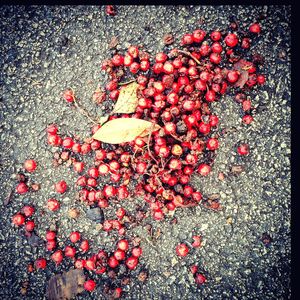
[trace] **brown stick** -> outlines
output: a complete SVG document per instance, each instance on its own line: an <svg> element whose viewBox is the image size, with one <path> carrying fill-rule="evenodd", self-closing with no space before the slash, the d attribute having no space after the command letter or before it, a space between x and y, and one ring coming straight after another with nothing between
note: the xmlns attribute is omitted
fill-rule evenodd
<svg viewBox="0 0 300 300"><path fill-rule="evenodd" d="M190 57L197 62L197 64L201 65L200 61L196 58L189 52L181 50L177 50L178 52L186 55Z"/></svg>
<svg viewBox="0 0 300 300"><path fill-rule="evenodd" d="M158 162L153 156L150 149L150 141L153 129L155 125L154 123L153 123L150 129L149 135L148 137L147 146L148 152L151 157L156 163L158 166Z"/></svg>
<svg viewBox="0 0 300 300"><path fill-rule="evenodd" d="M75 97L75 96L73 97L74 101L74 105L82 115L86 116L87 118L95 124L99 124L97 123L99 122L92 117L90 115L83 107L81 107ZM71 89L69 89L73 92L73 96L74 95L74 91Z"/></svg>

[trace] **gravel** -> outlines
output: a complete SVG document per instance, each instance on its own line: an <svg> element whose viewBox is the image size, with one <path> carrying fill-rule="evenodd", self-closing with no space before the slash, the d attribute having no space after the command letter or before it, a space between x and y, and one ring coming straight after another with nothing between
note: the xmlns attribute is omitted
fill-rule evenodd
<svg viewBox="0 0 300 300"><path fill-rule="evenodd" d="M61 246L72 230L78 230L87 238L93 241L92 250L98 249L101 244L112 250L117 237L99 230L99 224L88 219L84 205L75 201L73 188L74 174L64 165L56 168L52 166L53 150L46 143L45 127L51 123L57 123L62 133L89 137L91 125L88 120L61 100L60 95L65 88L72 87L85 107L94 115L103 113L101 109L91 102L91 95L100 82L102 87L108 78L100 69L101 62L113 52L108 47L112 37L117 36L119 43L116 49L124 49L132 44L140 45L153 54L178 45L183 34L200 26L208 31L218 28L228 28L230 17L235 17L241 26L247 26L263 15L267 16L260 21L263 31L258 43L252 48L265 57L264 72L267 76L267 84L251 92L250 96L257 110L254 122L249 127L241 124L241 109L230 94L213 104L214 111L220 116L221 128L233 129L220 138L220 145L212 172L207 178L193 178L193 184L206 195L220 193L223 210L216 212L199 207L179 210L175 213L178 223L173 225L170 218L162 222L154 222L151 217L146 220L159 235L153 242L149 242L149 236L144 223L132 229L129 234L142 237L143 252L141 263L149 272L148 278L143 284L136 279L139 270L133 271L130 283L125 287L127 299L291 299L290 268L290 164L291 64L290 60L291 32L290 28L291 6L135 6L117 6L117 15L113 17L105 15L105 6L0 6L2 53L1 61L0 138L1 155L0 160L1 195L0 212L0 299L41 299L45 297L46 283L52 275L68 269L73 265L69 261L56 268L51 262L46 270L32 273L27 273L27 265L38 257L47 256L43 246L36 247L34 241L28 241L23 232L11 226L11 217L26 203L33 204L36 208L37 235L43 238L49 226L59 227ZM16 184L14 176L28 157L36 159L40 167L30 176L33 182L41 183L41 191L23 196L13 194L9 202L7 197ZM50 213L45 210L46 199L57 196L51 186L63 178L71 188L64 195L59 197L62 206L59 212ZM192 234L202 234L204 244L182 260L174 253L178 242L191 241ZM196 263L208 278L207 283L197 289L188 267ZM241 141L249 143L251 151L247 158L238 157L235 146ZM103 299L101 283L94 293L83 292L75 299ZM68 210L75 205L80 211L80 217L75 220L68 218ZM171 32L176 39L173 45L164 47L163 36ZM234 176L230 171L233 165L243 165L244 171ZM128 205L132 212L141 199L132 199ZM21 295L21 288L25 281L29 281L26 296ZM264 236L270 236L269 244L262 242ZM224 174L224 181L217 179L220 171Z"/></svg>

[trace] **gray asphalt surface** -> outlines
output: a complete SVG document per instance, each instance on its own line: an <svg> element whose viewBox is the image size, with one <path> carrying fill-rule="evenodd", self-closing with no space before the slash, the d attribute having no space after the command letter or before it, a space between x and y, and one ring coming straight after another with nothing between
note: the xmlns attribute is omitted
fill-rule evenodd
<svg viewBox="0 0 300 300"><path fill-rule="evenodd" d="M53 149L46 145L45 127L52 122L59 124L60 133L89 136L91 125L86 118L70 108L59 96L66 87L72 87L85 107L95 114L101 115L101 109L91 102L91 95L100 82L103 87L107 77L100 69L101 62L111 54L108 45L112 36L117 36L119 41L118 49L125 49L131 44L139 44L153 54L165 49L162 40L164 34L171 32L175 38L174 46L178 45L182 35L199 27L199 19L203 20L202 29L209 31L219 28L227 28L230 16L235 16L241 25L249 25L263 13L267 16L261 22L263 30L259 42L252 48L265 56L264 72L267 77L267 83L250 94L257 111L254 122L248 127L241 124L241 109L230 94L213 105L215 112L220 116L221 128L237 128L220 138L220 147L211 175L206 178L195 178L194 183L205 195L220 193L223 210L218 212L197 208L176 211L178 223L174 225L170 221L154 222L151 217L146 220L156 230L160 228L161 234L154 246L142 241L143 253L141 263L149 272L149 279L144 283L140 283L133 272L132 280L126 288L125 299L289 299L291 294L290 271L290 116L291 109L290 77L290 27L291 9L287 6L118 6L116 17L107 17L103 6L28 7L18 6L1 6L0 10L2 46L1 62L0 137L0 174L1 178L0 201L0 299L43 299L47 281L53 273L68 269L71 265L65 264L57 268L50 264L46 270L29 275L26 271L27 264L45 253L44 247L31 247L22 232L11 225L11 216L26 203L34 204L36 209L37 234L43 236L49 225L57 222L62 238L67 237L71 231L77 229L94 242L93 246L96 250L98 245L107 245L108 249L114 246L114 236L107 235L85 216L86 209L81 203L75 204L81 209L81 217L76 221L67 218L67 210L75 205L73 185L76 176L65 165L54 169L52 165ZM27 158L35 158L40 166L31 177L35 181L41 183L41 191L23 196L14 195L9 203L5 204L6 197L16 184L13 176ZM47 199L54 195L52 183L65 179L72 188L59 199L63 203L59 213L41 215ZM203 234L203 246L184 259L178 259L175 253L175 246L182 241L191 240L193 233ZM209 280L206 284L197 289L188 267L196 262ZM238 157L234 148L239 141L249 142L251 153L247 158ZM101 284L93 294L84 292L76 299L101 299ZM229 175L231 165L243 164L246 171L237 176ZM144 226L138 226L131 231L130 235L148 236ZM26 296L21 296L21 285L29 279L29 287ZM273 240L266 246L260 239L265 232ZM131 210L143 199L134 199L128 203ZM218 180L219 171L225 174L225 181Z"/></svg>

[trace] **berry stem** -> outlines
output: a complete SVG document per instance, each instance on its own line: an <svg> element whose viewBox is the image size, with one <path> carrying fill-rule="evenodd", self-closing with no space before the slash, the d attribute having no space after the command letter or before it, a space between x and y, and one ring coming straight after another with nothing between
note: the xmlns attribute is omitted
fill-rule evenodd
<svg viewBox="0 0 300 300"><path fill-rule="evenodd" d="M190 57L197 62L197 64L201 65L200 61L196 58L189 52L181 50L177 50L178 52L186 55Z"/></svg>

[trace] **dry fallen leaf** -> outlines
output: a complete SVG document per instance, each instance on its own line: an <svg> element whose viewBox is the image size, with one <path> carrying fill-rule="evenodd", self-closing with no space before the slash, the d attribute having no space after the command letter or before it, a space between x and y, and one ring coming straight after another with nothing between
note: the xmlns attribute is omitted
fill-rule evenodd
<svg viewBox="0 0 300 300"><path fill-rule="evenodd" d="M148 135L152 131L160 130L160 126L151 122L140 119L132 118L119 118L110 121L106 123L94 134L92 138L103 142L113 144L117 144L134 140L138 136L144 136Z"/></svg>
<svg viewBox="0 0 300 300"><path fill-rule="evenodd" d="M249 75L247 71L241 71L241 72L240 76L238 80L235 84L234 86L236 87L243 88L243 87L247 81L249 77Z"/></svg>
<svg viewBox="0 0 300 300"><path fill-rule="evenodd" d="M48 283L46 295L48 300L64 300L73 299L76 295L84 290L83 285L85 281L85 277L83 271L79 269L74 269L76 270L71 270L62 274L58 274L50 278Z"/></svg>
<svg viewBox="0 0 300 300"><path fill-rule="evenodd" d="M139 86L140 85L135 82L133 82L123 87L120 91L120 93L116 104L114 108L112 113L134 113L138 104L137 90Z"/></svg>
<svg viewBox="0 0 300 300"><path fill-rule="evenodd" d="M113 36L111 39L110 43L109 44L109 48L111 49L115 48L118 44L118 40L116 36Z"/></svg>

